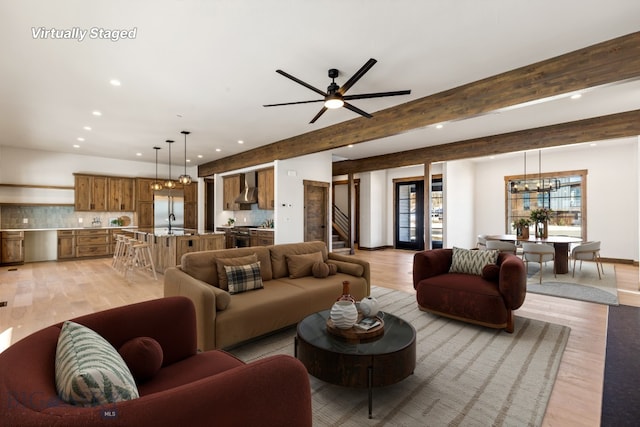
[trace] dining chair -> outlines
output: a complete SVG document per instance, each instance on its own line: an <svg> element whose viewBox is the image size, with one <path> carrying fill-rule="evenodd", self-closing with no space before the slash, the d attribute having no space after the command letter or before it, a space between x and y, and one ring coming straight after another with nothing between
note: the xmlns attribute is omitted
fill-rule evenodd
<svg viewBox="0 0 640 427"><path fill-rule="evenodd" d="M540 285L542 282L543 267L549 260L553 262L554 277L556 277L555 268L555 250L554 246L548 244L528 243L523 243L523 260L525 260L527 272L528 270L528 262L535 262L540 264Z"/></svg>
<svg viewBox="0 0 640 427"><path fill-rule="evenodd" d="M477 248L481 250L485 250L487 249L486 246L487 239L486 238L487 235L485 234L479 234L477 237Z"/></svg>
<svg viewBox="0 0 640 427"><path fill-rule="evenodd" d="M517 247L514 243L510 242L501 241L495 240L486 240L486 250L498 250L499 252L503 252L516 254Z"/></svg>
<svg viewBox="0 0 640 427"><path fill-rule="evenodd" d="M582 266L582 260L593 261L596 263L596 267L598 271L598 276L601 281L601 271L604 275L604 271L600 255L600 251L601 241L594 241L592 242L588 242L577 246L572 249L571 256L573 259L573 268L572 277L576 276L575 275L575 265L577 260L580 260L580 269Z"/></svg>

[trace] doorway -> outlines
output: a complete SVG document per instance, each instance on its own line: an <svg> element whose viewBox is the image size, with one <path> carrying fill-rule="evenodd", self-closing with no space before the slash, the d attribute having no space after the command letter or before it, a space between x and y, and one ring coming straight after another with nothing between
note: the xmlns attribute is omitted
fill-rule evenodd
<svg viewBox="0 0 640 427"><path fill-rule="evenodd" d="M424 250L424 180L414 180L410 181L395 181L395 247L399 249Z"/></svg>
<svg viewBox="0 0 640 427"><path fill-rule="evenodd" d="M304 180L303 184L304 188L304 241L324 241L328 248L328 201L329 183L323 182Z"/></svg>

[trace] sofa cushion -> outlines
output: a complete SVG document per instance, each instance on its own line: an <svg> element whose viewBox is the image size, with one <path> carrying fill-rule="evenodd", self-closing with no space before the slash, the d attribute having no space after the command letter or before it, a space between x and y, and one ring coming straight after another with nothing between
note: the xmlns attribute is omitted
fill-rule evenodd
<svg viewBox="0 0 640 427"><path fill-rule="evenodd" d="M312 273L315 278L325 278L329 276L330 269L328 264L323 262L315 262L312 268Z"/></svg>
<svg viewBox="0 0 640 427"><path fill-rule="evenodd" d="M471 250L454 247L451 266L449 270L450 273L461 273L478 275L482 275L482 270L486 264L496 263L498 254L498 251L494 250L485 250L481 251L477 250Z"/></svg>
<svg viewBox="0 0 640 427"><path fill-rule="evenodd" d="M160 370L163 362L163 351L161 346L155 339L148 337L136 337L124 343L118 350L118 351L127 365L137 383L148 381Z"/></svg>
<svg viewBox="0 0 640 427"><path fill-rule="evenodd" d="M120 355L111 344L93 330L74 322L67 321L63 324L57 343L55 363L55 381L58 394L62 400L77 406L96 406L134 399L140 397L133 377L128 367Z"/></svg>
<svg viewBox="0 0 640 427"><path fill-rule="evenodd" d="M286 255L287 265L290 278L297 278L311 276L312 274L313 265L318 262L324 262L322 254L319 250L318 252L313 252L313 253L298 255Z"/></svg>
<svg viewBox="0 0 640 427"><path fill-rule="evenodd" d="M186 253L182 256L180 269L190 276L214 286L218 287L218 272L216 259L225 258L231 258L255 254L261 263L261 272L263 281L272 280L271 259L270 250L266 247L247 247L205 251L191 252Z"/></svg>
<svg viewBox="0 0 640 427"><path fill-rule="evenodd" d="M229 266L225 265L224 268L227 274L228 285L230 294L235 294L251 290L259 289L263 288L263 284L260 269L260 262L255 262L255 263L244 265L233 265Z"/></svg>
<svg viewBox="0 0 640 427"><path fill-rule="evenodd" d="M342 273L348 274L352 276L358 277L362 277L364 273L364 267L360 264L353 263L336 260L332 260L328 261L328 265L336 265L336 271Z"/></svg>
<svg viewBox="0 0 640 427"><path fill-rule="evenodd" d="M320 251L322 254L322 260L326 262L328 258L326 243L319 241L309 242L273 245L268 247L271 258L271 264L273 279L276 279L289 276L286 255L298 255L311 253Z"/></svg>
<svg viewBox="0 0 640 427"><path fill-rule="evenodd" d="M218 286L220 289L227 290L229 289L227 280L228 274L226 271L225 266L240 266L255 263L258 261L256 254L249 255L231 258L220 258L215 260L218 274Z"/></svg>

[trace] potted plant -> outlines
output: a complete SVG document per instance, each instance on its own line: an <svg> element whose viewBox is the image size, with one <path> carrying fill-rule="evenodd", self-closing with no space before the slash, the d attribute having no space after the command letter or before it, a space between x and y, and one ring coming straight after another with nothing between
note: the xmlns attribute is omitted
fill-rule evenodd
<svg viewBox="0 0 640 427"><path fill-rule="evenodd" d="M516 231L517 238L521 240L525 240L529 239L529 228L532 222L529 218L520 218L514 222L512 226Z"/></svg>
<svg viewBox="0 0 640 427"><path fill-rule="evenodd" d="M548 238L548 225L550 218L552 210L548 208L539 208L531 211L530 218L534 222L535 226L535 234L536 238Z"/></svg>

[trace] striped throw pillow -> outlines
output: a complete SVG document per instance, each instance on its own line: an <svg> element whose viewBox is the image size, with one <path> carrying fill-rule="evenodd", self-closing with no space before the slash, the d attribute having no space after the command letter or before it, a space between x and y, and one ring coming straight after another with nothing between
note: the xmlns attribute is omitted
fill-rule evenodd
<svg viewBox="0 0 640 427"><path fill-rule="evenodd" d="M227 276L229 294L235 294L251 290L263 288L263 285L260 268L260 260L258 262L246 265L232 266L224 266Z"/></svg>
<svg viewBox="0 0 640 427"><path fill-rule="evenodd" d="M481 275L485 265L490 264L495 264L498 256L498 251L494 250L471 250L453 247L453 252L452 263L449 272L452 273L461 273L477 275Z"/></svg>
<svg viewBox="0 0 640 427"><path fill-rule="evenodd" d="M71 404L85 407L96 406L139 398L138 391L133 376L117 350L101 336L89 328L71 321L66 321L63 325L57 342L55 365L55 379L57 392L61 399Z"/></svg>

